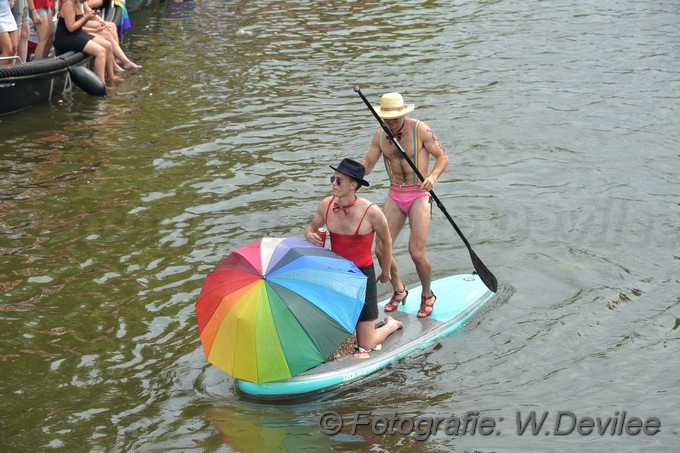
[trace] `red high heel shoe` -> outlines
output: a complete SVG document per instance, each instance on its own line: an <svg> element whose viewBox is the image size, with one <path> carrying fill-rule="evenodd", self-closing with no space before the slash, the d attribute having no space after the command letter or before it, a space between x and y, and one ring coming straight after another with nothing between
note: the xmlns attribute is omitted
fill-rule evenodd
<svg viewBox="0 0 680 453"><path fill-rule="evenodd" d="M421 301L420 308L417 314L417 318L426 318L432 314L434 305L436 301L436 295L432 291L430 296L421 296ZM433 299L431 304L428 304L427 301Z"/></svg>
<svg viewBox="0 0 680 453"><path fill-rule="evenodd" d="M400 292L394 291L393 295L390 301L385 305L384 310L386 312L392 312L397 310L400 302L403 305L405 305L408 294L408 289L404 284L404 289ZM396 298L400 296L405 293L401 300Z"/></svg>

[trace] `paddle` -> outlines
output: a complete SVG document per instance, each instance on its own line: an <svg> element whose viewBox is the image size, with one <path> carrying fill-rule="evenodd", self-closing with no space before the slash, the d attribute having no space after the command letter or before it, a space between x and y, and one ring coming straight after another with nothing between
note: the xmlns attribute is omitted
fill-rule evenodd
<svg viewBox="0 0 680 453"><path fill-rule="evenodd" d="M497 282L496 278L480 259L472 249L470 244L452 218L433 190L428 191L439 208L444 214L464 243L468 250L475 270L485 285L493 292L497 292ZM354 91L357 92L374 116L378 121L385 132L397 146L403 157L421 181L424 181L424 177L408 156L395 136L367 99L363 94L358 86L354 86Z"/></svg>

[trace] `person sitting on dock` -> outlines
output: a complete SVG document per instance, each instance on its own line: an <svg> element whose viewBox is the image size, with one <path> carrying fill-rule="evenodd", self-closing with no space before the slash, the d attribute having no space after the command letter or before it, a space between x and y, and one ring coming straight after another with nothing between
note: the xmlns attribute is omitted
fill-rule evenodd
<svg viewBox="0 0 680 453"><path fill-rule="evenodd" d="M55 38L55 51L60 54L70 51L82 52L95 57L94 66L95 72L102 81L110 80L112 81L121 79L114 74L114 58L112 46L107 40L99 36L94 36L82 30L83 25L96 14L92 9L86 15L83 10L83 0L65 0L60 7L60 16Z"/></svg>
<svg viewBox="0 0 680 453"><path fill-rule="evenodd" d="M383 245L383 265L377 280L383 283L390 281L390 273L392 242L386 217L378 206L363 198L357 197L356 192L362 186L370 186L364 179L365 169L359 162L346 158L336 167L330 167L336 172L331 177L332 195L323 199L305 233L306 240L320 246L325 245L318 234L318 229L325 224L330 234L331 250L354 263L368 277L365 302L356 327L356 335L359 348L366 351L374 349L390 335L403 327L402 323L389 316L385 316L385 324L376 329L375 321L378 317L377 288L372 252L374 234L380 239Z"/></svg>
<svg viewBox="0 0 680 453"><path fill-rule="evenodd" d="M143 67L135 63L130 60L122 49L119 41L117 28L115 24L104 20L95 13L91 20L87 21L81 29L85 32L95 36L100 36L106 39L111 45L115 59L119 61L122 67L114 60L114 69L119 72L132 69L139 69ZM94 9L89 6L91 2L84 2L83 7L84 13L87 14Z"/></svg>

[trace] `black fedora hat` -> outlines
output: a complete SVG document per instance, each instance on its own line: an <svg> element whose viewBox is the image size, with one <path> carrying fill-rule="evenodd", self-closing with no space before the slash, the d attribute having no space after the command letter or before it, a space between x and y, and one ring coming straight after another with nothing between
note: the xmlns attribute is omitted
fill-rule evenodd
<svg viewBox="0 0 680 453"><path fill-rule="evenodd" d="M334 170L344 174L353 178L357 180L364 186L368 187L369 183L364 179L365 174L365 170L364 166L360 163L354 160L345 157L337 167L329 166Z"/></svg>

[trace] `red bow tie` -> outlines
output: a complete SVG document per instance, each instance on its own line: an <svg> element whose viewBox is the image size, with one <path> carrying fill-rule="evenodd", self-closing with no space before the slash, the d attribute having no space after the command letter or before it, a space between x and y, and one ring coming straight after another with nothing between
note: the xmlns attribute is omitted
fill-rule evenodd
<svg viewBox="0 0 680 453"><path fill-rule="evenodd" d="M402 137L402 133L400 132L396 134L394 134L396 139L400 142ZM387 140L390 145L394 144L394 140L390 137L388 135Z"/></svg>
<svg viewBox="0 0 680 453"><path fill-rule="evenodd" d="M402 120L402 124L397 133L393 134L398 141L400 142L402 137L402 128L403 130L405 124L405 120ZM394 144L394 140L389 136L387 138L388 143L390 144Z"/></svg>
<svg viewBox="0 0 680 453"><path fill-rule="evenodd" d="M332 207L334 213L336 213L342 210L345 216L348 214L349 210L358 200L358 198L355 198L355 200L349 204L344 206L340 206L337 202L334 202L333 209Z"/></svg>

